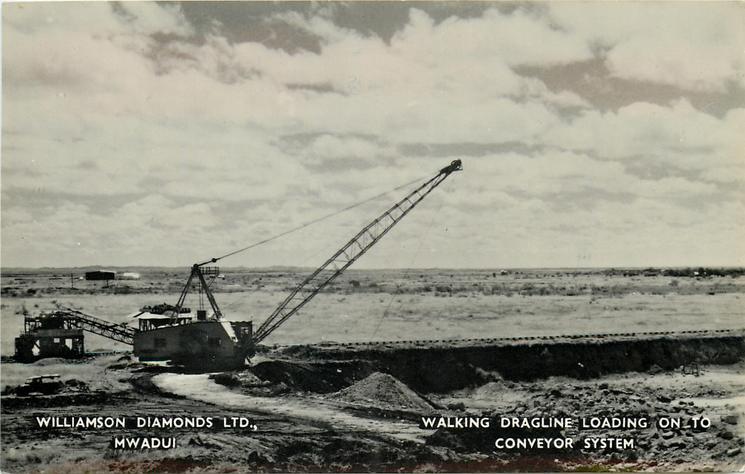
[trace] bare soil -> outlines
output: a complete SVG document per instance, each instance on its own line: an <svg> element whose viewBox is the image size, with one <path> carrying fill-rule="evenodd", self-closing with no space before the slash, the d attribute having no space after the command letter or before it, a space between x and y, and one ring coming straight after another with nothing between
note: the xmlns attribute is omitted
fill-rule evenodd
<svg viewBox="0 0 745 474"><path fill-rule="evenodd" d="M498 380L446 393L419 394L388 374L377 374L360 380L337 392L318 393L260 379L249 370L216 375L182 375L161 369L144 369L137 363L104 365L96 358L82 363L90 366L91 387L95 389L97 379L115 378L128 389L105 391L105 397L74 397L70 393L29 399L24 403L7 403L13 396L2 398L3 472L228 472L232 470L281 471L435 471L656 470L738 470L745 462L743 451L745 443L745 364L698 367L698 375L673 370L609 375L590 380L552 377L528 382ZM503 416L595 416L708 417L713 423L707 430L677 429L602 430L560 433L580 440L588 436L633 436L639 443L636 449L619 452L581 449L541 452L494 451L493 442L506 430L420 430L416 416L434 412L442 415ZM41 431L34 427L34 415L50 415L247 416L259 427L254 433L237 430L169 430L167 435L178 437L178 449L135 452L109 449L111 437L124 434L121 429L78 431L64 429ZM146 429L127 429L129 435L153 435Z"/></svg>

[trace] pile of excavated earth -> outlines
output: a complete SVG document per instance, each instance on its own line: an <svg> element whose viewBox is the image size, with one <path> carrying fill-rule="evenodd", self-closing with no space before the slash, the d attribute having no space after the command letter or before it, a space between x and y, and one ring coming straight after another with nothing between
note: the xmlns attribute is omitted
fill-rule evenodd
<svg viewBox="0 0 745 474"><path fill-rule="evenodd" d="M461 411L491 417L516 417L523 419L554 417L610 417L636 419L645 418L650 420L649 427L628 429L608 427L581 430L576 427L561 430L561 435L573 438L578 449L562 451L563 456L586 455L605 465L609 463L628 463L636 469L673 468L677 470L702 469L719 469L723 466L742 462L745 444L741 431L742 416L738 414L737 393L718 382L716 377L703 373L699 376L668 373L655 375L635 374L610 380L577 381L570 379L548 379L531 383L495 382L440 398L435 401L453 406L449 401L466 402ZM428 440L428 444L446 447L459 452L492 452L494 438L504 435L497 430L441 430ZM635 448L617 451L610 449L582 449L585 438L616 438L635 438ZM657 427L655 421L661 418L681 419L684 423L682 427ZM688 420L705 417L712 422L708 428L694 428L685 424ZM668 380L674 377L684 382L677 386L666 386ZM723 401L715 406L707 406L706 400ZM503 452L496 455L508 459L515 455ZM488 409L483 402L492 400L494 408Z"/></svg>
<svg viewBox="0 0 745 474"><path fill-rule="evenodd" d="M344 389L330 395L330 399L356 405L372 407L380 409L411 411L422 413L432 412L434 408L432 404L393 376L378 372L376 372Z"/></svg>

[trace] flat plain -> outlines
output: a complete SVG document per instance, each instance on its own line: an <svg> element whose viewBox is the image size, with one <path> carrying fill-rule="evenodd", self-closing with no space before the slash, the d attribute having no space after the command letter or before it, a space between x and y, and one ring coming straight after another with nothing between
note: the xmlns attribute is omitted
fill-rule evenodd
<svg viewBox="0 0 745 474"><path fill-rule="evenodd" d="M725 275L705 274L706 270L563 269L485 270L410 269L406 270L349 270L321 293L268 339L265 344L299 344L331 341L350 342L413 339L445 339L535 336L544 335L742 328L745 324L745 277L740 270L728 270ZM135 268L117 268L118 273L135 272L141 276L138 280L88 281L82 279L86 269L5 269L2 275L1 339L2 355L13 355L13 338L22 330L23 313L53 308L55 303L61 303L116 323L134 323L132 317L144 304L175 303L188 275L189 269ZM212 288L223 313L229 320L252 320L259 325L310 270L293 268L258 269L226 268L219 278L213 279ZM124 350L127 346L93 335L85 335L88 350ZM198 295L190 294L186 304L195 310L200 304ZM672 271L685 276L668 275Z"/></svg>

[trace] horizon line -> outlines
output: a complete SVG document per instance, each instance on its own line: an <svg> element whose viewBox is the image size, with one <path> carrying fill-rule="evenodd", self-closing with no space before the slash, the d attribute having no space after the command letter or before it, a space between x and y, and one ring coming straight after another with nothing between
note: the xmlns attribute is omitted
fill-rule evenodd
<svg viewBox="0 0 745 474"><path fill-rule="evenodd" d="M723 268L732 269L745 268L745 264L723 265L699 264L687 264L683 265L649 265L639 266L635 265L627 266L616 265L598 266L557 266L553 267L535 266L504 266L482 267L393 267L367 268L358 268L348 269L352 271L378 271L401 270L460 270L481 271L504 270L593 270L616 269L672 269L695 268ZM48 270L79 269L131 269L135 268L142 269L189 269L190 265L178 265L174 266L166 265L78 265L76 266L44 266L36 267L14 266L0 266L0 273L9 270ZM314 269L318 267L312 266L279 265L259 266L253 266L239 265L235 266L219 266L225 269L248 269L259 270L282 269Z"/></svg>

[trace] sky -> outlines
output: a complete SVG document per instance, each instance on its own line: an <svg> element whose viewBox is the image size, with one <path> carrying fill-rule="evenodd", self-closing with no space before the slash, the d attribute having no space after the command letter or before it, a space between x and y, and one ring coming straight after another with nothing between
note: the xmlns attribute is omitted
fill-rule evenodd
<svg viewBox="0 0 745 474"><path fill-rule="evenodd" d="M456 158L463 161L464 170L451 176L354 266L358 268L455 268L745 265L745 4L736 2L492 3L407 2L375 3L62 2L2 4L2 66L1 263L3 267L114 265L186 266L255 242L422 177L429 177ZM406 193L402 189L295 233L222 261L225 266L319 265L369 221Z"/></svg>

